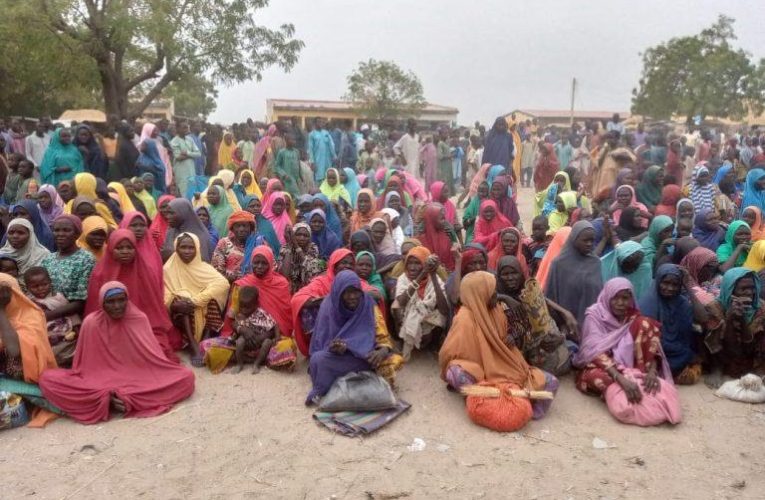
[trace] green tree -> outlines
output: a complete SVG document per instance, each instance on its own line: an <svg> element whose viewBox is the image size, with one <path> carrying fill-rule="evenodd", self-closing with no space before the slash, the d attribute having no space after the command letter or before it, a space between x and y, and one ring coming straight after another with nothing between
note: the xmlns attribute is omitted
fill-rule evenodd
<svg viewBox="0 0 765 500"><path fill-rule="evenodd" d="M342 98L353 103L366 117L380 121L394 119L406 116L418 116L426 104L423 94L423 87L419 79L413 72L403 70L395 62L371 60L361 62L354 72L347 78L348 86L347 94Z"/></svg>
<svg viewBox="0 0 765 500"><path fill-rule="evenodd" d="M37 20L23 29L46 30L56 36L59 45L50 46L49 50L56 51L67 46L95 68L106 113L127 117L136 117L172 84L188 81L189 77L202 78L213 84L229 84L262 78L262 71L275 64L288 71L293 67L304 44L294 37L294 26L286 23L273 30L255 23L255 13L269 4L267 0L34 0L19 3L35 11ZM58 65L52 65L45 69L58 71Z"/></svg>
<svg viewBox="0 0 765 500"><path fill-rule="evenodd" d="M762 112L765 101L761 75L763 63L757 68L746 51L732 48L731 42L736 39L732 18L721 15L714 24L697 35L675 38L646 50L643 56L643 68L638 87L633 89L632 112L666 119L675 113L690 117L699 115L703 118L709 116L739 118L745 114L749 105L756 113Z"/></svg>
<svg viewBox="0 0 765 500"><path fill-rule="evenodd" d="M216 100L218 93L213 83L206 79L190 75L186 79L171 84L163 94L164 97L172 98L174 100L175 112L177 115L190 118L205 118L211 114L216 108Z"/></svg>

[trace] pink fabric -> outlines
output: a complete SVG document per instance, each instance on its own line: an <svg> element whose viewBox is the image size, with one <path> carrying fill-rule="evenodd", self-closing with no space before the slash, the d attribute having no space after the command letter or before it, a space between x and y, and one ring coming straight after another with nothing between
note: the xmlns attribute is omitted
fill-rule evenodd
<svg viewBox="0 0 765 500"><path fill-rule="evenodd" d="M137 243L137 251L144 257L153 261L151 265L153 269L162 268L163 264L161 256L158 249L153 240L149 230L147 218L141 212L135 211L131 211L124 214L122 220L119 225L119 229L129 229L129 226L135 218L141 218L148 225L143 239Z"/></svg>
<svg viewBox="0 0 765 500"><path fill-rule="evenodd" d="M455 225L457 212L455 206L449 198L444 201L440 200L445 183L441 181L436 181L430 185L431 200L440 203L444 206L445 216L446 219L450 224Z"/></svg>
<svg viewBox="0 0 765 500"><path fill-rule="evenodd" d="M488 249L492 243L495 244L498 236L498 232L506 228L513 227L512 222L503 215L499 209L495 201L487 199L481 202L478 218L475 225L473 243L479 243ZM491 221L487 221L482 214L489 208L493 208L495 212L495 217Z"/></svg>
<svg viewBox="0 0 765 500"><path fill-rule="evenodd" d="M675 386L663 379L659 379L659 390L654 394L649 394L644 391L643 386L644 374L638 370L626 368L622 372L624 376L636 382L642 395L641 401L635 404L629 402L623 389L617 382L609 385L605 392L605 400L610 413L619 421L623 423L641 426L653 426L668 422L675 425L682 420L682 413L677 390Z"/></svg>
<svg viewBox="0 0 765 500"><path fill-rule="evenodd" d="M427 201L428 197L420 181L410 174L402 171L398 175L404 177L404 189L411 197L413 202L416 201Z"/></svg>
<svg viewBox="0 0 765 500"><path fill-rule="evenodd" d="M427 143L421 147L419 152L421 161L424 165L423 174L426 186L431 186L437 179L437 151L436 146L432 143Z"/></svg>
<svg viewBox="0 0 765 500"><path fill-rule="evenodd" d="M481 165L478 171L473 177L470 184L468 194L469 198L473 197L477 194L477 190L479 186L482 182L486 180L487 173L489 169L492 165L489 163L485 163Z"/></svg>
<svg viewBox="0 0 765 500"><path fill-rule="evenodd" d="M264 174L264 169L267 151L271 144L271 140L276 134L278 130L275 124L269 126L266 135L257 142L254 151L252 163L249 167L253 170L255 174L258 178Z"/></svg>
<svg viewBox="0 0 765 500"><path fill-rule="evenodd" d="M629 185L622 185L617 188L616 193L623 188L626 188L630 190L632 194L632 198L629 205L643 211L648 211L647 207L643 204L637 201L636 193L633 187ZM612 216L614 224L617 225L619 224L620 216L623 210L619 209L613 212ZM615 201L611 206L612 209L619 205Z"/></svg>
<svg viewBox="0 0 765 500"><path fill-rule="evenodd" d="M161 260L157 261L152 254L138 245L133 233L127 229L118 229L109 236L107 250L102 258L96 265L91 275L88 287L88 296L85 309L85 315L99 311L101 303L99 297L101 286L110 281L119 281L124 284L131 295L134 305L147 316L159 344L170 361L179 361L173 350L182 348L182 339L180 333L174 327L164 303L164 293L163 270ZM129 241L136 249L136 256L132 263L123 266L114 258L113 251L124 240Z"/></svg>
<svg viewBox="0 0 765 500"><path fill-rule="evenodd" d="M286 242L284 233L286 228L291 225L291 220L289 216L287 208L288 204L285 196L283 192L274 192L269 196L262 209L262 215L268 219L272 224L276 233L277 237L283 246ZM281 199L285 204L285 210L278 216L274 214L272 208L275 201Z"/></svg>
<svg viewBox="0 0 765 500"><path fill-rule="evenodd" d="M72 418L84 424L92 424L109 419L110 398L113 392L126 406L126 417L150 417L166 412L176 403L187 398L193 393L195 384L193 372L167 359L153 334L150 321L133 302L128 302L124 317L114 320L101 307L105 293L109 290L119 288L129 292L121 282L107 282L101 287L97 296L98 310L85 318L81 328L72 369L50 369L43 372L39 382L43 395Z"/></svg>
<svg viewBox="0 0 765 500"><path fill-rule="evenodd" d="M262 200L261 201L264 206L271 195L276 192L275 187L277 184L281 184L281 181L277 178L271 178L267 183L266 190L263 194Z"/></svg>
<svg viewBox="0 0 765 500"><path fill-rule="evenodd" d="M165 167L165 181L167 186L171 185L173 180L172 163L170 156L167 150L160 139L155 139L151 137L154 132L157 128L155 124L148 122L143 125L138 145L137 146L140 150L140 145L147 140L151 140L155 142L161 159Z"/></svg>

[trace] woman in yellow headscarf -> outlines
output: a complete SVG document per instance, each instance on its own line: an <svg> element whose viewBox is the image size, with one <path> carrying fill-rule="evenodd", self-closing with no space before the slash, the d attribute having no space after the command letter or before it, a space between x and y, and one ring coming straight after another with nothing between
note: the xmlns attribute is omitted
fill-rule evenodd
<svg viewBox="0 0 765 500"><path fill-rule="evenodd" d="M97 214L106 222L110 230L115 230L118 226L111 211L107 205L101 200L96 191L97 183L96 177L91 174L86 172L75 174L74 183L74 188L76 192L76 197L83 196L90 198L95 201L95 206ZM64 206L64 213L71 215L74 197Z"/></svg>
<svg viewBox="0 0 765 500"><path fill-rule="evenodd" d="M226 169L230 169L230 165L234 165L233 155L236 148L236 144L232 132L225 132L224 134L218 150L218 165L220 170Z"/></svg>
<svg viewBox="0 0 765 500"><path fill-rule="evenodd" d="M235 172L225 169L218 172L217 177L221 179L229 203L235 211L242 209L233 188L235 180Z"/></svg>
<svg viewBox="0 0 765 500"><path fill-rule="evenodd" d="M118 196L118 200L122 214L127 213L132 211L136 211L135 207L128 194L125 188L121 183L117 182L112 182L108 184L108 188L114 191Z"/></svg>
<svg viewBox="0 0 765 500"><path fill-rule="evenodd" d="M108 226L102 217L98 216L88 216L82 222L82 232L77 241L77 246L90 252L98 262L103 256L107 249L107 239L109 234L109 230Z"/></svg>
<svg viewBox="0 0 765 500"><path fill-rule="evenodd" d="M239 173L238 182L233 187L241 206L245 196L255 196L259 199L262 199L262 193L257 180L253 171L249 169L244 169Z"/></svg>

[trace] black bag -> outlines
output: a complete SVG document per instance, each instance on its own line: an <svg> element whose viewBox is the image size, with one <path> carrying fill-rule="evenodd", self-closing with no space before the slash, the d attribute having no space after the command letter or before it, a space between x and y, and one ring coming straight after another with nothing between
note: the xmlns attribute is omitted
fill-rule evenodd
<svg viewBox="0 0 765 500"><path fill-rule="evenodd" d="M397 402L396 397L387 381L369 370L361 372L351 372L335 380L329 391L322 399L319 406L319 411L328 412L355 411L376 411L389 409L395 406Z"/></svg>

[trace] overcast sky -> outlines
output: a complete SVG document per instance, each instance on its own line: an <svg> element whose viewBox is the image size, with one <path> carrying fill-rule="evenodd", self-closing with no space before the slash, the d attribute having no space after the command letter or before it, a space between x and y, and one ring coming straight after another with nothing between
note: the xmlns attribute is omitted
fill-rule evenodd
<svg viewBox="0 0 765 500"><path fill-rule="evenodd" d="M289 74L275 68L265 71L263 80L220 89L218 108L210 120L223 123L240 122L249 117L264 120L266 98L316 99L337 100L346 92L346 77L360 61L370 58L391 60L420 76L427 101L459 108L459 123L491 123L496 116L521 108L568 109L572 76L579 80L575 103L576 109L628 111L632 88L636 85L641 69L641 50L675 36L694 34L715 21L720 12L733 16L739 45L757 58L765 57L765 1L711 0L596 0L584 2L563 0L472 0L271 0L271 5L257 13L258 23L273 27L287 21L295 24L296 36L306 43L296 66Z"/></svg>

